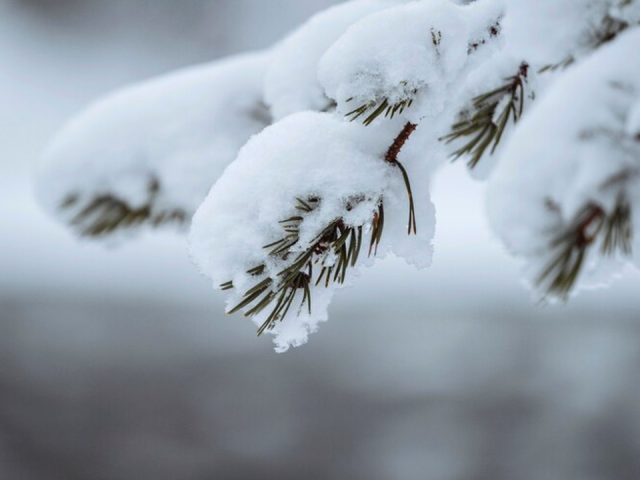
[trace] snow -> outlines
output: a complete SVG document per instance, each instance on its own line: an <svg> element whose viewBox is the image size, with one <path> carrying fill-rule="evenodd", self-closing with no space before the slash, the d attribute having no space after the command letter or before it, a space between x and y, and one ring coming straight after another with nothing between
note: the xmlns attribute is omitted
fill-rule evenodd
<svg viewBox="0 0 640 480"><path fill-rule="evenodd" d="M630 182L606 187L607 182L624 172L637 170L637 163L640 152L636 139L625 138L628 118L633 118L632 105L637 104L640 90L640 63L627 61L636 56L640 42L640 30L635 29L622 36L564 74L538 103L511 138L489 185L489 212L493 228L514 254L524 258L532 275L538 275L549 259L549 251L555 236L570 224L587 204L595 203L610 213L623 192L638 212L637 178L633 177ZM596 268L604 264L594 246L587 261L593 279L582 277L582 286L600 285L603 281Z"/></svg>
<svg viewBox="0 0 640 480"><path fill-rule="evenodd" d="M337 101L339 110L343 115L362 105L373 104L379 105L386 99L391 106L406 100L415 99L416 104L405 111L403 117L416 123L426 117L432 117L442 113L452 92L450 86L457 83L463 75L462 70L468 65L470 44L481 41L483 33L488 40L490 27L496 23L501 13L500 2L460 7L447 0L432 0L423 2L416 2L375 13L356 23L329 50L320 61L319 77L329 96Z"/></svg>
<svg viewBox="0 0 640 480"><path fill-rule="evenodd" d="M350 25L372 13L392 6L402 2L402 0L357 0L344 3L328 9L313 16L304 24L278 44L274 49L267 70L265 82L265 99L270 108L275 119L281 119L290 114L306 110L324 111L328 109L331 104L318 80L317 68L320 58L344 33Z"/></svg>
<svg viewBox="0 0 640 480"><path fill-rule="evenodd" d="M634 103L630 110L626 127L626 132L630 137L634 137L638 138L640 135L640 100Z"/></svg>
<svg viewBox="0 0 640 480"><path fill-rule="evenodd" d="M279 258L273 259L266 256L264 246L283 237L281 221L296 215L296 199L320 198L319 206L305 217L300 227L299 241L291 250L302 253L329 224L340 217L347 226L364 226L366 239L377 203L383 198L386 214L390 219L401 215L401 229L393 228L397 222L391 222L386 227L378 255L382 256L391 249L395 238L407 236L406 216L408 208L407 194L399 169L384 161L384 154L393 140L381 131L346 122L328 113L306 112L287 117L251 139L214 187L194 217L190 237L190 251L195 262L217 287L230 280L236 287L229 300L229 306L237 305L244 293L264 278L278 279L278 275L288 263ZM321 286L312 288L312 313L302 309L287 318L272 331L278 351L305 343L308 337L327 316L326 311L334 290L340 286ZM246 271L265 263L265 274L257 279ZM270 314L268 310L252 318L260 326ZM430 221L420 227L432 232L433 217ZM367 264L366 252L362 252L359 264ZM415 243L422 241L417 237L413 237Z"/></svg>
<svg viewBox="0 0 640 480"><path fill-rule="evenodd" d="M624 7L625 0L538 0L534 2L526 0L507 0L507 14L504 20L505 35L509 37L509 44L515 55L519 55L530 62L541 66L558 64L575 57L579 58L591 52L606 31L606 19L614 17L632 24L637 24L640 19L638 13L639 3L634 0Z"/></svg>
<svg viewBox="0 0 640 480"><path fill-rule="evenodd" d="M271 121L261 102L261 91L267 53L245 55L181 71L127 88L98 101L70 122L55 138L45 154L38 176L38 191L41 203L47 210L67 221L94 199L102 195L114 196L133 208L140 208L150 202L153 212L180 210L190 217L215 181L251 135L263 129ZM61 211L59 206L70 196L79 197L77 211ZM158 191L152 193L150 186L155 183Z"/></svg>
<svg viewBox="0 0 640 480"><path fill-rule="evenodd" d="M610 15L614 18L630 25L636 25L640 24L640 3L636 0L617 0L610 10Z"/></svg>

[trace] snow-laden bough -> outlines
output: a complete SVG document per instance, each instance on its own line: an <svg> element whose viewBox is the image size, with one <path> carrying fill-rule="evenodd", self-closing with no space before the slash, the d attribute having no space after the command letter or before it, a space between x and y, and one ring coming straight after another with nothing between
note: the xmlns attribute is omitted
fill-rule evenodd
<svg viewBox="0 0 640 480"><path fill-rule="evenodd" d="M640 103L640 62L628 61L637 56L640 39L640 29L634 29L607 45L583 62L571 68L549 91L509 141L497 170L489 183L489 209L492 225L513 253L526 259L531 281L547 295L565 297L577 286L597 285L606 280L611 271L611 260L628 259L632 256L634 219L640 211L640 130L636 112ZM599 275L604 263L607 276Z"/></svg>
<svg viewBox="0 0 640 480"><path fill-rule="evenodd" d="M181 228L188 227L191 217L213 184L249 138L270 123L269 113L262 101L262 87L268 53L245 55L178 72L124 89L97 102L75 118L58 134L46 152L38 177L38 190L41 204L80 235L101 238L138 231L141 227L171 225Z"/></svg>
<svg viewBox="0 0 640 480"><path fill-rule="evenodd" d="M291 114L307 110L328 111L333 107L333 102L327 96L318 78L318 63L324 54L347 30L351 25L373 13L411 0L356 0L339 4L315 15L274 47L266 74L265 85L265 99L275 119L279 120Z"/></svg>
<svg viewBox="0 0 640 480"><path fill-rule="evenodd" d="M219 289L230 291L229 313L242 312L254 320L262 332L273 332L279 352L305 343L308 337L327 316L327 308L335 291L350 281L353 272L363 265L371 263L370 258L382 255L393 248L394 239L418 232L415 224L410 224L407 232L406 215L409 204L407 187L401 169L384 155L391 140L382 132L352 124L325 113L308 112L293 115L270 127L250 140L214 187L194 217L190 237L190 250L194 260ZM433 232L433 212L429 209L420 222L427 232ZM430 248L430 237L425 244Z"/></svg>
<svg viewBox="0 0 640 480"><path fill-rule="evenodd" d="M514 255L526 260L529 282L546 298L565 298L582 286L602 283L619 263L637 261L640 163L640 69L636 59L640 46L640 0L475 0L353 0L321 12L266 53L244 56L178 73L121 91L92 107L63 130L49 149L38 181L41 202L79 234L105 239L149 225L186 224L196 209L189 240L192 259L217 288L228 293L228 313L244 313L257 325L259 333L273 333L278 352L302 344L326 317L334 292L351 283L360 269L391 253L418 267L430 266L436 218L429 191L433 172L449 159L465 161L475 179L489 178L489 211L492 227Z"/></svg>

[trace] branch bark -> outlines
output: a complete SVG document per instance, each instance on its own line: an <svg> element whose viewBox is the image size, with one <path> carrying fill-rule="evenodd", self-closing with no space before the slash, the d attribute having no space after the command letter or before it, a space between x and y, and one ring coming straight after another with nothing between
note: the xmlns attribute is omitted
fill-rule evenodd
<svg viewBox="0 0 640 480"><path fill-rule="evenodd" d="M415 205L409 177L407 171L397 158L406 143L417 128L417 125L410 122L408 122L400 133L396 138L387 152L384 159L389 163L396 166L401 170L409 198L410 207L408 229L408 234L417 234L417 225L415 211Z"/></svg>

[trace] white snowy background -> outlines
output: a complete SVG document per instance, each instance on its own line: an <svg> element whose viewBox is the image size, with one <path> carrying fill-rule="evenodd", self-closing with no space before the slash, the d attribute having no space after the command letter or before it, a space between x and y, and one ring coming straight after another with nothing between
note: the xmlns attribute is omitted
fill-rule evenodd
<svg viewBox="0 0 640 480"><path fill-rule="evenodd" d="M274 355L269 339L256 339L251 323L222 315L223 299L188 261L185 239L171 234L149 235L115 250L79 241L41 212L33 197L33 170L47 142L69 117L96 97L121 86L184 66L271 44L312 13L337 1L327 0L0 0L0 479L163 479L258 478L379 479L596 480L640 477L640 320L637 309L640 276L629 271L608 290L582 293L567 306L537 306L520 283L520 269L488 232L481 184L469 179L461 163L438 174L432 187L438 220L433 268L419 272L392 258L365 273L355 288L340 295L331 306L332 318L307 346L282 356Z"/></svg>

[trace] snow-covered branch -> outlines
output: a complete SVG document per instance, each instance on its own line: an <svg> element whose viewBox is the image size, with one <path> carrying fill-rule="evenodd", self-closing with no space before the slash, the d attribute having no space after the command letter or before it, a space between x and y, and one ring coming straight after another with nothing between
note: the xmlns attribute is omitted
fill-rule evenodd
<svg viewBox="0 0 640 480"><path fill-rule="evenodd" d="M418 267L430 266L436 217L428 190L433 172L451 158L467 161L476 178L488 178L488 207L492 228L514 255L523 259L531 286L543 297L567 299L578 287L607 282L616 267L630 261L637 263L638 236L633 234L640 216L640 73L640 0L475 0L352 0L318 14L267 52L243 56L178 73L118 92L93 106L64 129L47 152L39 180L41 203L81 235L105 238L143 226L188 225L194 212L189 238L192 259L217 288L228 293L228 313L244 313L263 332L273 333L278 352L302 344L326 317L333 294L354 279L360 269L391 253Z"/></svg>
<svg viewBox="0 0 640 480"><path fill-rule="evenodd" d="M80 235L100 238L129 233L145 226L177 225L187 229L191 217L211 187L250 136L260 131L271 122L270 114L263 101L262 88L268 53L245 55L182 71L127 88L97 102L70 122L56 138L46 153L38 179L39 196L43 205Z"/></svg>

